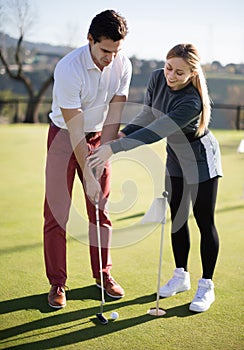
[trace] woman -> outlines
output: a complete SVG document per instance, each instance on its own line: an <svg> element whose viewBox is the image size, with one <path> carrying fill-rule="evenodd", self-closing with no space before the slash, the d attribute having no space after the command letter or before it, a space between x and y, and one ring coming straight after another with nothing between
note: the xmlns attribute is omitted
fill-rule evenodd
<svg viewBox="0 0 244 350"><path fill-rule="evenodd" d="M218 179L222 174L219 146L217 141L208 129L211 111L210 102L206 81L200 63L200 57L195 47L191 44L178 44L168 52L164 69L155 70L151 75L147 89L143 111L129 124L120 133L121 138L99 148L89 159L90 167L100 166L114 153L126 151L141 145L155 142L167 136L167 153L165 187L169 194L169 204L171 213L172 229L172 245L176 268L172 278L160 290L160 297L168 297L190 289L190 278L187 265L190 246L188 223L189 209L192 201L193 213L201 234L200 250L202 265L202 275L198 282L198 288L195 296L190 305L190 311L201 312L208 310L215 298L214 291L214 284L212 280L219 250L219 240L214 221L214 213L217 193Z"/></svg>

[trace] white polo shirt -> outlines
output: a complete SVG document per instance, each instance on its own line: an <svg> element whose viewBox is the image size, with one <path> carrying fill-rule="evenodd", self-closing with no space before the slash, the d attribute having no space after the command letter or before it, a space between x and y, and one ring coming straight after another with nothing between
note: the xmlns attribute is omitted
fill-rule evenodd
<svg viewBox="0 0 244 350"><path fill-rule="evenodd" d="M101 131L107 114L109 104L111 100L115 95L124 96L128 96L132 72L132 68L130 60L120 52L116 56L109 66L105 67L102 71L96 66L92 59L90 52L89 44L74 50L61 59L56 66L54 73L54 81L53 94L52 111L49 116L53 123L60 128L67 129L67 127L61 112L60 108L70 109L81 108L84 113L84 131L87 132Z"/></svg>

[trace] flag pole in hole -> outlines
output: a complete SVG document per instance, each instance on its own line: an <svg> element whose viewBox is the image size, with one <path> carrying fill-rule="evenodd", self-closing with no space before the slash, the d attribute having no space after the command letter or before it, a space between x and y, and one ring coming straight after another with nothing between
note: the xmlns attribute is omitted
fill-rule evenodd
<svg viewBox="0 0 244 350"><path fill-rule="evenodd" d="M163 250L164 230L164 226L166 222L167 205L167 201L168 193L164 191L161 198L155 198L149 209L144 216L141 221L142 224L144 224L152 222L157 222L162 224L160 244L159 263L158 271L157 292L156 303L156 307L150 308L147 312L149 315L158 317L166 314L165 310L159 307L159 303L160 295L159 297L160 284L162 269L162 258Z"/></svg>

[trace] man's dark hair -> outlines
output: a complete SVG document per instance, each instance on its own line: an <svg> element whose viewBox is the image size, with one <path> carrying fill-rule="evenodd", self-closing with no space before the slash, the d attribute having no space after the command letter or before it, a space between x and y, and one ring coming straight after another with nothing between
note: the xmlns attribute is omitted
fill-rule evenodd
<svg viewBox="0 0 244 350"><path fill-rule="evenodd" d="M118 13L113 10L105 10L94 17L90 25L89 32L92 36L94 43L101 41L101 37L105 37L107 39L111 39L114 41L118 41L125 38L128 32L127 24L125 18Z"/></svg>

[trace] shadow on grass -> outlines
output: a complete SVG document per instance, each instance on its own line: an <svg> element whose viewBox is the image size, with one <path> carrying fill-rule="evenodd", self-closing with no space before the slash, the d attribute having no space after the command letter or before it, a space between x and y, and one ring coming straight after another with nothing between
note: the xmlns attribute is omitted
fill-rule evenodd
<svg viewBox="0 0 244 350"><path fill-rule="evenodd" d="M132 215L120 218L119 218L116 220L114 221L122 221L134 218L143 217L145 214L145 212L139 212L139 213Z"/></svg>
<svg viewBox="0 0 244 350"><path fill-rule="evenodd" d="M78 343L109 334L157 319L159 318L148 315L145 309L145 314L139 316L116 320L116 322L111 321L105 326L100 324L95 315L99 309L98 307L91 307L61 314L56 312L54 315L30 322L0 331L0 338L5 345L4 349L51 349ZM38 310L42 313L52 312L56 311L47 305L47 294L42 294L1 302L0 306L1 313L9 313L21 310L32 309ZM67 292L67 300L83 300L90 299L100 300L100 292L94 285L76 289ZM130 300L116 301L116 310L123 307L138 304L146 304L154 302L156 298L155 293L143 296ZM186 317L194 315L189 310L189 304L174 307L166 310L166 315L160 319L174 317ZM33 339L34 335L38 337L56 332L65 332L65 334L58 335L51 338L35 341ZM114 303L110 303L113 299L107 298L104 307L104 313L114 310ZM87 323L91 323L90 327L77 330L77 327ZM8 343L14 341L19 345L16 345L7 347ZM46 329L50 327L57 327L53 330ZM75 322L75 325L70 325L71 322ZM14 339L6 340L13 337L17 337ZM31 332L30 336L25 333ZM72 328L76 328L75 332ZM36 331L35 335L32 334Z"/></svg>
<svg viewBox="0 0 244 350"><path fill-rule="evenodd" d="M37 248L42 247L43 243L41 242L39 243L32 244L26 245L14 245L10 247L6 248L0 249L0 255L9 254L11 253L22 252ZM230 212L241 210L244 208L244 204L240 204L242 205L231 206L222 208L217 208L215 213ZM139 212L139 213L129 216L122 217L118 219L114 220L117 221L125 221L132 218L142 217L146 214L143 212ZM68 235L67 240L72 240L75 238L70 238ZM136 230L138 228L140 224L137 224ZM191 212L190 217L193 217L193 215Z"/></svg>
<svg viewBox="0 0 244 350"><path fill-rule="evenodd" d="M57 312L59 310L50 307L47 303L47 293L42 294L34 295L21 298L4 301L0 302L0 314L10 313L21 310L38 310L43 313ZM68 290L66 293L67 300L100 300L100 296L99 289L94 285L89 286L72 290ZM109 298L108 297L108 302L114 299Z"/></svg>

